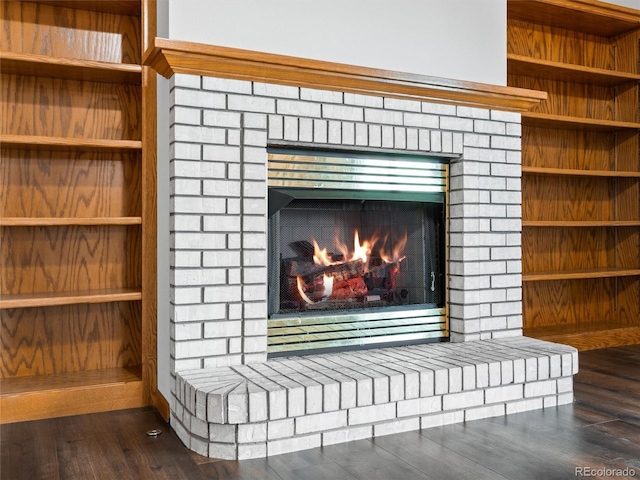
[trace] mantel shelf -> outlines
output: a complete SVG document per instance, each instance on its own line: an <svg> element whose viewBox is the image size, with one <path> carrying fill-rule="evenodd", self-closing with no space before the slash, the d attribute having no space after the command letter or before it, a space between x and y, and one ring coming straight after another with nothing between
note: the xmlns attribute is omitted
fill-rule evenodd
<svg viewBox="0 0 640 480"><path fill-rule="evenodd" d="M567 169L542 167L522 166L522 172L526 174L543 175L568 176L593 177L629 178L640 178L640 172L628 171L615 171L593 170Z"/></svg>
<svg viewBox="0 0 640 480"><path fill-rule="evenodd" d="M630 276L640 276L640 269L606 268L598 269L572 270L561 271L535 272L523 273L522 278L523 282L545 281L562 280L588 279L599 278L623 277Z"/></svg>
<svg viewBox="0 0 640 480"><path fill-rule="evenodd" d="M522 220L522 227L635 227L640 226L640 221L568 221Z"/></svg>
<svg viewBox="0 0 640 480"><path fill-rule="evenodd" d="M518 111L528 110L547 98L546 92L451 79L302 58L156 37L145 53L143 63L167 78L177 73L256 81L369 95L452 104L463 106Z"/></svg>
<svg viewBox="0 0 640 480"><path fill-rule="evenodd" d="M76 217L64 218L44 217L40 218L34 217L0 217L0 226L88 226L111 225L138 225L142 224L142 217L92 217L82 218Z"/></svg>
<svg viewBox="0 0 640 480"><path fill-rule="evenodd" d="M577 83L582 83L602 85L616 85L624 83L640 81L640 75L631 73L608 70L537 59L521 55L511 54L507 54L508 67L508 73L516 75L530 76Z"/></svg>
<svg viewBox="0 0 640 480"><path fill-rule="evenodd" d="M19 53L6 51L1 51L0 56L3 74L13 74L81 80L86 80L99 82L114 83L141 84L142 65L109 63L100 61L53 57L45 55Z"/></svg>
<svg viewBox="0 0 640 480"><path fill-rule="evenodd" d="M4 148L23 148L47 150L67 150L80 151L91 150L114 151L141 151L143 142L134 140L115 140L83 138L73 138L40 136L20 135L2 134L0 137L0 145Z"/></svg>
<svg viewBox="0 0 640 480"><path fill-rule="evenodd" d="M581 129L585 130L611 132L623 130L636 130L640 129L640 123L586 118L530 112L522 112L522 124L526 127L560 128L567 129Z"/></svg>
<svg viewBox="0 0 640 480"><path fill-rule="evenodd" d="M0 298L0 309L7 309L54 306L80 304L132 301L138 301L142 299L141 289L123 288L117 289L89 290L83 291L29 294L3 295Z"/></svg>

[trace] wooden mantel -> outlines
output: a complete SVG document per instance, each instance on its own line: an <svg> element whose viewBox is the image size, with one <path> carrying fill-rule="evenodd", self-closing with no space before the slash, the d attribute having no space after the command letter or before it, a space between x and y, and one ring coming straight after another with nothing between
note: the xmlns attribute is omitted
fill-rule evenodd
<svg viewBox="0 0 640 480"><path fill-rule="evenodd" d="M546 92L457 80L372 68L253 51L160 38L156 38L144 56L143 62L168 79L177 73L256 81L353 93L459 105L465 106L523 112L528 110L547 98Z"/></svg>

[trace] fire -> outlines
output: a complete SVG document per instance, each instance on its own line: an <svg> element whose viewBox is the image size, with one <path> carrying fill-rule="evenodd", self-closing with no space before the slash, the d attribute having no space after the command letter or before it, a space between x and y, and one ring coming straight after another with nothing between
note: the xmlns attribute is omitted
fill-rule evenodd
<svg viewBox="0 0 640 480"><path fill-rule="evenodd" d="M324 301L332 295L333 285L334 278L323 273L323 292L322 299L319 301ZM311 304L317 303L310 299L306 293L306 286L302 278L298 276L296 280L297 280L297 287L298 291L303 299L306 303Z"/></svg>
<svg viewBox="0 0 640 480"><path fill-rule="evenodd" d="M337 234L335 238L335 246L341 253L344 260L340 261L333 261L330 254L327 252L327 248L320 249L319 245L315 239L313 240L314 250L313 260L316 265L320 265L329 266L356 260L361 260L366 263L374 246L378 239L375 235L371 238L360 243L359 234L358 230L354 231L354 240L353 251L349 252L348 248L342 243Z"/></svg>
<svg viewBox="0 0 640 480"><path fill-rule="evenodd" d="M315 239L313 240L314 248L314 253L313 260L316 265L322 265L326 266L333 265L340 262L333 262L328 253L327 248L321 249L320 248Z"/></svg>
<svg viewBox="0 0 640 480"><path fill-rule="evenodd" d="M335 246L342 256L337 256L328 252L327 248L321 248L313 238L314 251L313 256L313 262L320 271L316 270L315 277L305 276L306 280L299 276L296 277L297 289L302 299L308 304L323 302L329 299L346 299L360 297L370 291L365 281L371 275L377 275L381 265L389 265L388 280L385 285L386 290L394 289L395 277L399 270L399 263L407 257L402 255L407 243L407 232L388 252L386 249L387 237L384 238L383 244L378 253L378 257L372 256L372 252L380 237L375 234L368 239L360 240L360 233L355 229L353 247L351 251L341 242L337 233L335 239ZM320 273L322 273L322 281L320 281Z"/></svg>
<svg viewBox="0 0 640 480"><path fill-rule="evenodd" d="M401 255L407 243L408 237L407 233L405 232L404 236L398 241L393 249L391 254L386 253L384 249L384 244L379 252L380 258L388 264L399 263L407 257ZM386 244L386 237L385 242Z"/></svg>
<svg viewBox="0 0 640 480"><path fill-rule="evenodd" d="M331 296L332 295L333 285L333 277L323 274L323 285L324 287L323 300Z"/></svg>

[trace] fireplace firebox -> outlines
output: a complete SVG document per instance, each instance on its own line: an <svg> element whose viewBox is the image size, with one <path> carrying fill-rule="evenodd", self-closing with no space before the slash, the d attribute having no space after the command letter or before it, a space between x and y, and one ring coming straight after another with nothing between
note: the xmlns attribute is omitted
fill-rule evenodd
<svg viewBox="0 0 640 480"><path fill-rule="evenodd" d="M336 152L292 151L285 149L269 149L269 229L268 354L273 356L426 342L446 338L446 206L447 164L438 158L428 157Z"/></svg>

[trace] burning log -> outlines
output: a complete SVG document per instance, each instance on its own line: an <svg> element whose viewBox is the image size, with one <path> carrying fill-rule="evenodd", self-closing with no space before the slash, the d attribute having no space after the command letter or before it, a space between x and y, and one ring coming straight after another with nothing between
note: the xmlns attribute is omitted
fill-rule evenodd
<svg viewBox="0 0 640 480"><path fill-rule="evenodd" d="M343 263L325 266L317 266L311 271L304 275L300 275L306 285L314 285L319 283L323 283L323 276L333 277L335 283L336 282L346 281L353 278L361 277L366 274L365 265L363 261L359 259Z"/></svg>
<svg viewBox="0 0 640 480"><path fill-rule="evenodd" d="M366 296L368 293L368 289L362 277L357 277L342 282L334 283L331 298L340 299L356 298Z"/></svg>

